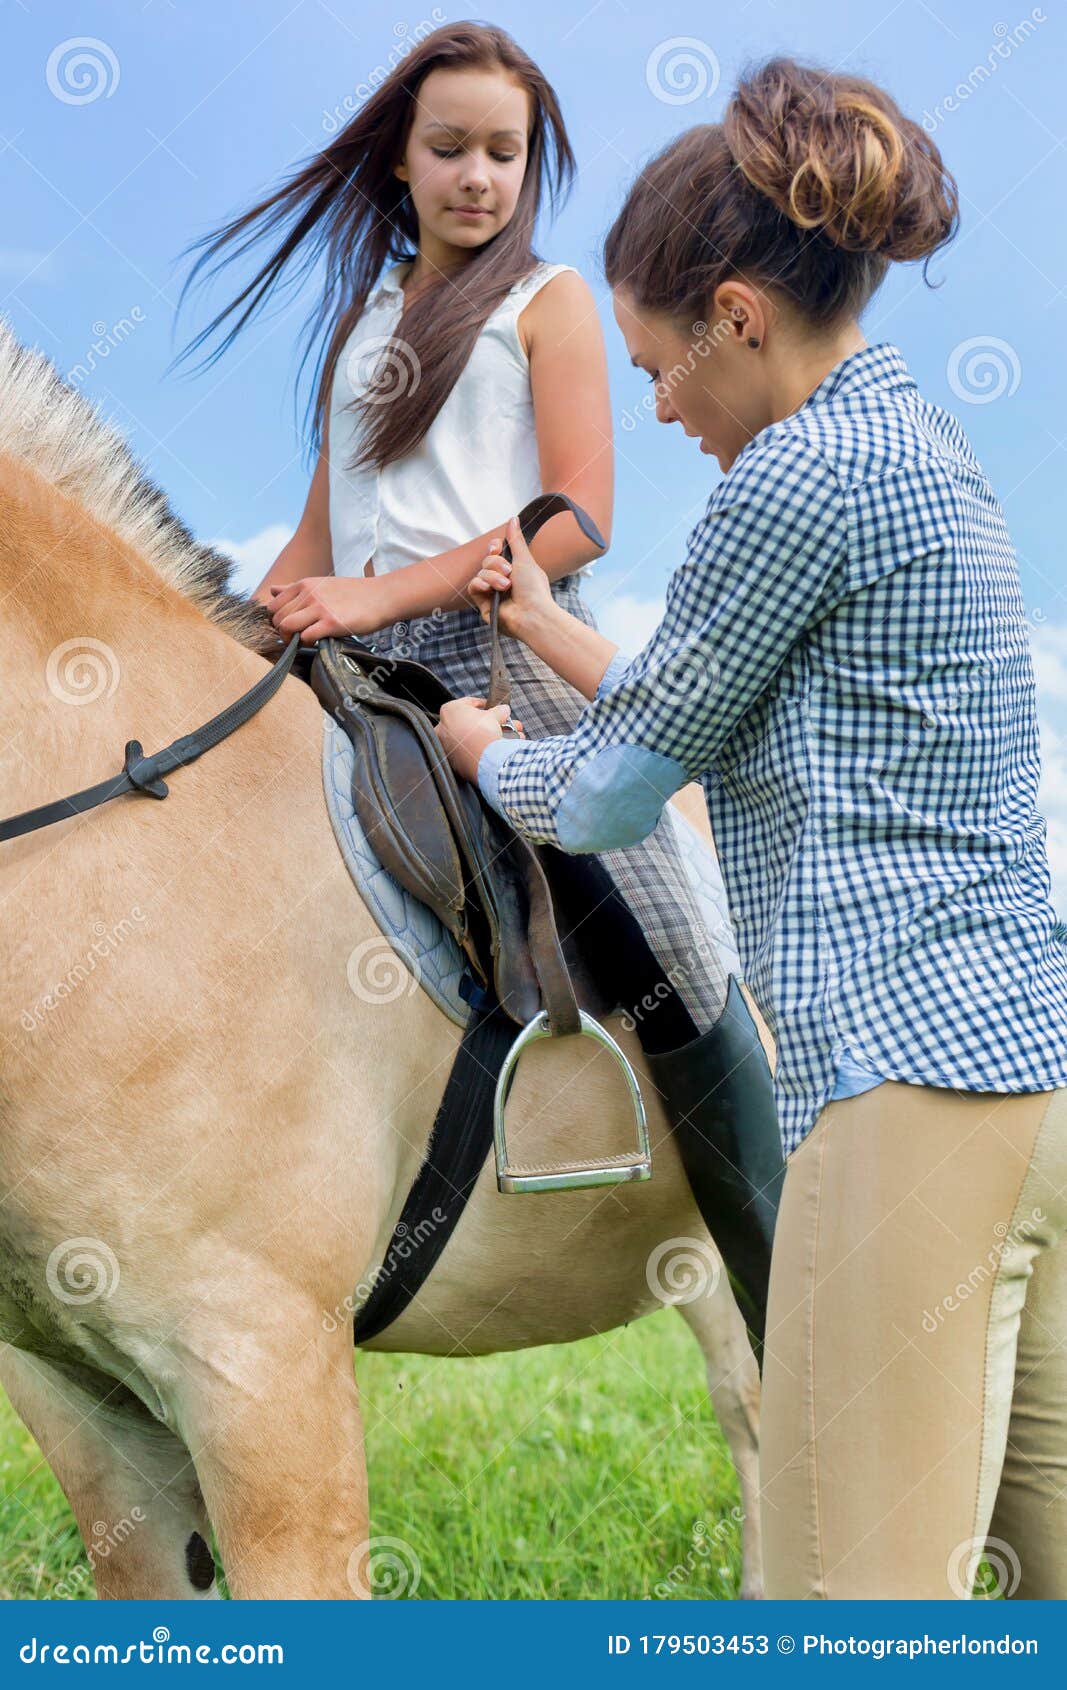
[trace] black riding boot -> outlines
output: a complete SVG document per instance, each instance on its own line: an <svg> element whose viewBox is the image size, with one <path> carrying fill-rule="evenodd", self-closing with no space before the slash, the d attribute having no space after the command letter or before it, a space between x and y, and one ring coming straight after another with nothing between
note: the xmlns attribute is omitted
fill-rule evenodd
<svg viewBox="0 0 1067 1690"><path fill-rule="evenodd" d="M701 1034L675 986L669 981L633 913L597 857L571 856L543 847L552 862L552 888L565 952L572 934L580 935L588 955L599 960L602 978L633 1019L653 1083L661 1095L697 1205L724 1261L736 1300L746 1322L757 1361L761 1361L772 1239L785 1169L771 1075L755 1025L736 978L730 978L724 1009L715 1025Z"/></svg>
<svg viewBox="0 0 1067 1690"><path fill-rule="evenodd" d="M647 1054L648 1067L673 1127L680 1154L701 1214L723 1259L736 1300L746 1322L757 1361L762 1359L772 1242L785 1168L770 1071L755 1025L735 977L731 976L726 1002L719 1020L699 1037L663 1054Z"/></svg>

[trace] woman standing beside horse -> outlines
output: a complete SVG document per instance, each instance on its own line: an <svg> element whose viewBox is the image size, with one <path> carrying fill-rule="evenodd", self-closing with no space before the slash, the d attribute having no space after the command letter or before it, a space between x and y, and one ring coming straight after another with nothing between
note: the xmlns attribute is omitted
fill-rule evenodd
<svg viewBox="0 0 1067 1690"><path fill-rule="evenodd" d="M702 779L749 981L778 1042L777 1098L788 1158L771 1278L760 1447L767 1594L772 1597L965 1597L986 1548L1008 1595L1067 1598L1067 957L1055 931L1042 820L1034 808L1039 765L1034 689L1017 567L1001 509L957 421L921 396L896 346L866 343L858 319L893 260L926 259L954 234L957 192L932 141L874 84L776 60L739 86L722 122L685 133L643 171L606 239L606 273L631 359L657 383L659 420L679 423L725 470L668 591L665 620L633 662L550 600L543 575L512 531L513 565L491 556L471 592L511 591L507 625L593 701L572 734L531 743L501 738L499 715L471 699L446 705L438 732L453 761L521 832L577 852L638 842L682 783ZM664 705L661 673L681 664L716 681Z"/></svg>

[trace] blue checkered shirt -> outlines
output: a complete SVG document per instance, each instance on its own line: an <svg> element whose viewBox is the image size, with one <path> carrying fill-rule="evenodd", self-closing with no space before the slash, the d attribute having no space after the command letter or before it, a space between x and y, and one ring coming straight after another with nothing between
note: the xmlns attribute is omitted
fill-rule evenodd
<svg viewBox="0 0 1067 1690"><path fill-rule="evenodd" d="M786 1153L800 1144L832 1092L838 1066L857 1063L893 1080L965 1090L1029 1092L1067 1084L1067 951L1051 905L1044 822L1034 807L1040 770L1034 682L1016 560L1002 511L956 418L921 397L898 348L884 341L844 357L791 415L759 432L740 452L689 536L686 559L669 583L664 620L636 659L616 659L570 735L491 744L479 762L479 786L518 831L576 852L633 844L652 829L668 796L692 778L703 784L747 982L777 1042L776 1100Z"/></svg>

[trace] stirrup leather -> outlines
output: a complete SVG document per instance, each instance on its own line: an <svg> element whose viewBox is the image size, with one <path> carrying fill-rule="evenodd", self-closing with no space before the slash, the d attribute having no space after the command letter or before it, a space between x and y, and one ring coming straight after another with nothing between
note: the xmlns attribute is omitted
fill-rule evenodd
<svg viewBox="0 0 1067 1690"><path fill-rule="evenodd" d="M626 1151L594 1163L554 1164L546 1167L521 1169L508 1161L504 1114L508 1090L518 1059L527 1045L539 1039L553 1036L546 1011L542 1010L522 1028L508 1051L498 1077L494 1100L494 1140L498 1189L502 1192L554 1191L602 1186L649 1179L652 1173L651 1152L645 1112L637 1078L623 1050L605 1028L586 1011L580 1011L581 1028L576 1036L591 1038L609 1050L621 1067L630 1093L637 1130L637 1153Z"/></svg>

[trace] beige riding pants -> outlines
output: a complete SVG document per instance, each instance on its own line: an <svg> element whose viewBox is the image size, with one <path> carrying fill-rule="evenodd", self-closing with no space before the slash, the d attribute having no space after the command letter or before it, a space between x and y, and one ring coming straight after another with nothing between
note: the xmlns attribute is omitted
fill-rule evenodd
<svg viewBox="0 0 1067 1690"><path fill-rule="evenodd" d="M989 1565L974 1594L1067 1599L1067 1240L1067 1089L1030 1094L967 1093L886 1082L865 1093L828 1104L787 1163L771 1268L761 1422L761 1517L768 1598L967 1598L983 1557Z"/></svg>

